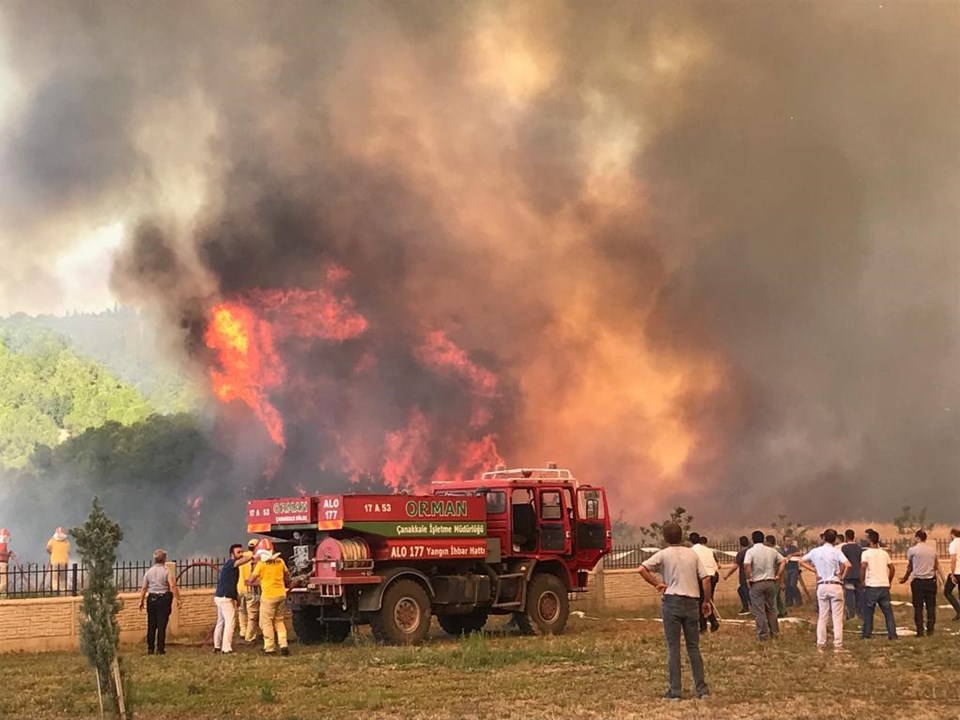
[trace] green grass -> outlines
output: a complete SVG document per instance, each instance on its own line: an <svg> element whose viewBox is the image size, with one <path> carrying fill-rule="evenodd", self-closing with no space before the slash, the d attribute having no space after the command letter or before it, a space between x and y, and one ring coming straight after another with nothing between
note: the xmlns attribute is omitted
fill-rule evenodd
<svg viewBox="0 0 960 720"><path fill-rule="evenodd" d="M606 614L572 619L566 634L555 638L520 637L505 630L502 620L491 621L491 632L458 639L446 637L437 629L423 648L378 647L363 628L341 646L292 647L291 657L264 657L257 648L240 645L233 656L219 656L200 644L169 645L166 656L146 656L138 646L121 649L129 681L128 698L139 719L269 718L287 720L323 717L382 719L501 718L803 718L908 717L918 720L960 717L960 663L956 662L960 624L941 620L934 638L860 641L851 623L845 636L849 655L815 652L812 624L784 625L779 641L759 646L750 623L725 622L720 632L701 638L712 698L671 704L659 699L665 688L665 660L661 627L652 614ZM5 692L0 695L0 718L99 718L94 676L77 653L0 655ZM908 608L897 608L899 626L908 626ZM685 687L689 694L689 673L685 664ZM808 609L799 615L812 620Z"/></svg>

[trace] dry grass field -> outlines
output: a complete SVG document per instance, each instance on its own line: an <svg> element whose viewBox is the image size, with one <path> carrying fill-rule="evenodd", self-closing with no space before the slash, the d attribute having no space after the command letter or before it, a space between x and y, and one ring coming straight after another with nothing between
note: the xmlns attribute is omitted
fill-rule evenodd
<svg viewBox="0 0 960 720"><path fill-rule="evenodd" d="M576 614L564 636L553 638L522 637L508 632L502 622L491 622L492 632L457 640L436 632L424 648L376 647L363 628L340 647L293 646L290 658L263 657L258 648L242 646L233 657L216 656L203 644L170 646L166 656L146 656L140 647L127 646L122 649L136 719L269 718L283 720L318 718L411 719L500 718L703 718L770 719L883 717L938 720L960 717L960 623L950 623L948 610L941 610L938 631L932 638L906 637L890 643L881 635L861 642L853 622L846 631L848 654L815 652L811 609L803 608L783 629L780 640L760 646L754 639L752 621L728 619L717 633L702 638L711 698L666 702L662 629L652 612L646 616ZM78 653L64 654L16 654L0 656L4 690L0 695L0 718L99 718L93 675ZM911 627L909 606L897 607L898 626ZM689 695L689 672L685 665L685 695ZM735 608L724 608L730 618Z"/></svg>

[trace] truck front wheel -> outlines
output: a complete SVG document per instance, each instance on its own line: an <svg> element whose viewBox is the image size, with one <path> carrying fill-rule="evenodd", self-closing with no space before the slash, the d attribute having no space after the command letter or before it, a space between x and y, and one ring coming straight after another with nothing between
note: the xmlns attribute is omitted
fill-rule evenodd
<svg viewBox="0 0 960 720"><path fill-rule="evenodd" d="M307 606L299 609L294 609L292 613L292 622L294 631L299 641L305 645L311 645L325 643L342 643L351 633L351 623L348 619L340 620L320 617L320 608Z"/></svg>
<svg viewBox="0 0 960 720"><path fill-rule="evenodd" d="M416 581L409 579L400 579L391 584L383 594L380 610L372 615L370 619L371 629L376 641L382 644L397 645L421 644L429 632L431 615L431 603L426 590Z"/></svg>
<svg viewBox="0 0 960 720"><path fill-rule="evenodd" d="M437 615L438 622L443 630L447 633L454 636L465 635L481 631L488 619L488 612L481 610L477 610L465 615Z"/></svg>
<svg viewBox="0 0 960 720"><path fill-rule="evenodd" d="M528 586L525 611L513 614L517 625L524 634L550 635L563 633L569 616L569 600L567 588L559 578L552 574L540 573L532 578Z"/></svg>

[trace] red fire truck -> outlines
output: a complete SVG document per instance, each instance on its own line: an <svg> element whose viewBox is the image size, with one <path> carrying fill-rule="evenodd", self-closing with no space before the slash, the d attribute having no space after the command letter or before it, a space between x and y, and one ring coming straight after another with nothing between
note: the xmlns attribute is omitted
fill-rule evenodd
<svg viewBox="0 0 960 720"><path fill-rule="evenodd" d="M298 638L306 644L343 641L350 633L351 625L369 623L376 641L387 644L417 644L428 635L432 614L446 632L456 635L481 630L491 614L512 614L519 629L528 634L562 633L569 615L569 594L586 591L588 573L611 548L611 527L604 489L577 482L571 472L550 462L546 468L507 469L504 465L471 481L433 483L430 495L325 495L251 500L248 504L248 531L272 537L291 570L292 584L288 597Z"/></svg>

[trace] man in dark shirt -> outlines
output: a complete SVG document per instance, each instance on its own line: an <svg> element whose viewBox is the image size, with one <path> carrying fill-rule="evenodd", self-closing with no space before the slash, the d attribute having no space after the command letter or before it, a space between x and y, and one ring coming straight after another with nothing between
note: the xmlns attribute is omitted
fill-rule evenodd
<svg viewBox="0 0 960 720"><path fill-rule="evenodd" d="M239 566L251 562L252 557L243 557L243 546L239 544L232 544L229 550L229 557L222 566L218 578L214 599L217 609L218 617L214 633L214 653L232 653L232 640L234 634L238 596Z"/></svg>
<svg viewBox="0 0 960 720"><path fill-rule="evenodd" d="M844 579L844 604L845 620L863 616L863 600L864 592L860 578L861 558L864 548L855 539L855 533L853 529L847 529L844 534L845 542L841 545L840 550L850 563L851 567Z"/></svg>
<svg viewBox="0 0 960 720"><path fill-rule="evenodd" d="M750 539L746 536L740 536L739 541L740 549L736 557L734 565L728 569L727 573L724 575L724 579L729 578L735 570L738 570L739 576L738 595L741 602L741 606L740 615L748 615L752 614L750 609L749 596L749 589L744 569L744 560L746 553L750 546Z"/></svg>
<svg viewBox="0 0 960 720"><path fill-rule="evenodd" d="M802 596L798 586L800 573L800 569L798 560L799 552L799 548L792 536L785 536L783 542L783 554L788 560L785 572L785 598L787 607L798 607L802 605Z"/></svg>

